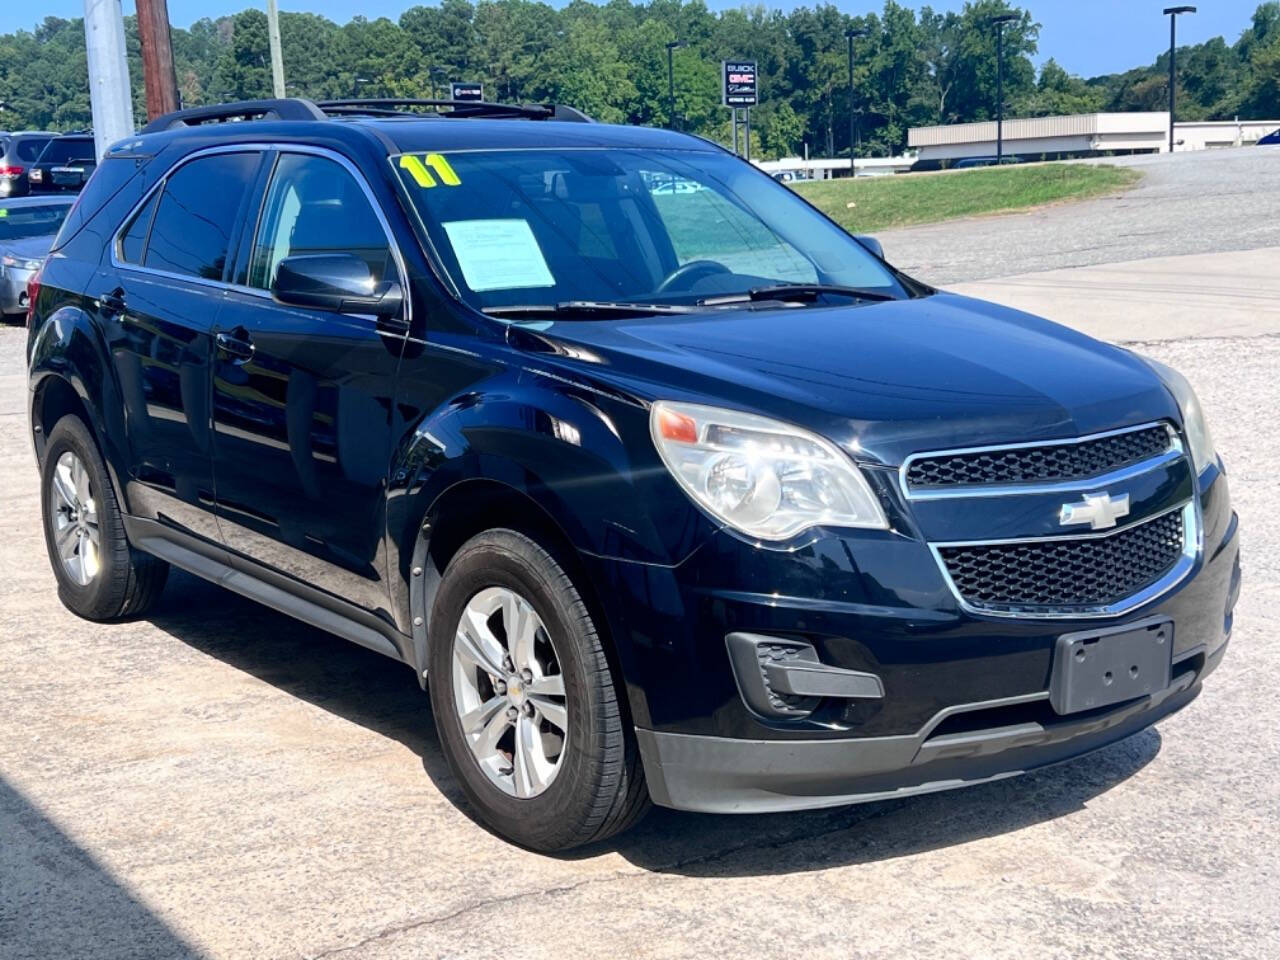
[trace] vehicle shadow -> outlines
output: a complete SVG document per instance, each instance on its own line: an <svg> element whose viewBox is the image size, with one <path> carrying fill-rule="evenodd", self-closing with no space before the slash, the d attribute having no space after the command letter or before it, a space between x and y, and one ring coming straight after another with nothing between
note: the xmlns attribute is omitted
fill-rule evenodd
<svg viewBox="0 0 1280 960"><path fill-rule="evenodd" d="M202 956L136 898L93 857L58 828L31 800L0 776L0 955L10 960L44 960L55 957L136 958L153 957L171 959Z"/></svg>
<svg viewBox="0 0 1280 960"><path fill-rule="evenodd" d="M1072 813L1138 772L1158 754L1162 739L1152 728L1086 757L1032 774L960 790L820 811L767 815L724 816L684 813L655 807L641 824L619 837L556 857L571 862L613 851L645 870L704 877L783 874L903 857L1018 830ZM150 622L180 641L299 698L405 745L420 757L425 771L447 800L478 824L441 752L428 699L406 666L176 570Z"/></svg>

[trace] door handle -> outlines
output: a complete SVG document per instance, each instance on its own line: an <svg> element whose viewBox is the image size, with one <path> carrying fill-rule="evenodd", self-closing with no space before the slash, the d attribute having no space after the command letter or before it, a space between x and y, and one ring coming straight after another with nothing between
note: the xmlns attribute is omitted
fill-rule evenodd
<svg viewBox="0 0 1280 960"><path fill-rule="evenodd" d="M242 328L232 332L220 332L215 335L215 343L218 350L236 362L245 362L252 358L255 348L248 335Z"/></svg>
<svg viewBox="0 0 1280 960"><path fill-rule="evenodd" d="M117 288L112 291L99 297L98 302L100 311L106 316L121 315L126 311L127 307L124 297L124 289Z"/></svg>

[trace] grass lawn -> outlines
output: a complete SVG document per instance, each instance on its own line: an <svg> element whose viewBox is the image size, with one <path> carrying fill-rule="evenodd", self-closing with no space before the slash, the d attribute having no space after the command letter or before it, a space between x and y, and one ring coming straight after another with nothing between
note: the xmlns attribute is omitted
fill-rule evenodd
<svg viewBox="0 0 1280 960"><path fill-rule="evenodd" d="M865 233L888 228L974 215L1027 208L1060 201L1083 199L1117 191L1132 185L1142 177L1138 171L1114 166L1061 163L984 168L932 174L916 174L796 183L798 193L852 233Z"/></svg>

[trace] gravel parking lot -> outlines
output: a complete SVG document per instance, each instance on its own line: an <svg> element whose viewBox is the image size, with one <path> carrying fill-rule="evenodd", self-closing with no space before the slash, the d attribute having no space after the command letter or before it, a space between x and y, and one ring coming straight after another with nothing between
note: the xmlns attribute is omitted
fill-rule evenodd
<svg viewBox="0 0 1280 960"><path fill-rule="evenodd" d="M408 669L182 574L172 577L161 608L145 621L101 627L73 618L57 602L38 521L38 484L26 431L21 329L0 329L0 875L0 958L105 957L752 956L779 953L809 957L1273 958L1280 947L1280 773L1277 756L1280 580L1280 449L1273 411L1280 406L1280 338L1273 334L1152 342L1141 349L1187 373L1205 401L1242 520L1246 581L1230 652L1198 701L1164 723L1089 757L1037 774L961 791L816 813L736 818L654 811L639 829L607 845L560 858L526 854L472 823L435 740L427 701ZM1025 262L992 275L985 261L969 268L969 278L1055 267L1089 247L1078 218L1101 201L1076 208L899 232L884 239L893 257L907 235L948 254L928 280L960 279L964 251L986 249L991 235L1033 230L1027 218L1043 218L1071 253L1021 252ZM1217 176L1250 177L1241 188L1264 193L1249 163L1205 155ZM1196 253L1168 234L1148 241L1160 253ZM1205 242L1226 243L1225 228L1205 224ZM1280 245L1273 210L1271 232L1249 246ZM1177 169L1184 189L1203 174ZM1153 172L1143 190L1163 190Z"/></svg>

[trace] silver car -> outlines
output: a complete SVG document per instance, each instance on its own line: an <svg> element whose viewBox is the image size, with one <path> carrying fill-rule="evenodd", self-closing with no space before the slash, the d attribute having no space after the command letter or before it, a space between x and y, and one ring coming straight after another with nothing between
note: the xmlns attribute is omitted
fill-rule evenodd
<svg viewBox="0 0 1280 960"><path fill-rule="evenodd" d="M27 309L27 284L50 250L55 236L75 200L74 196L61 197L29 197L0 200L0 313L5 319L24 314Z"/></svg>

